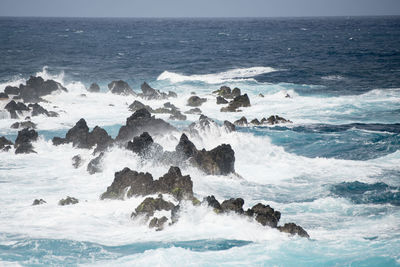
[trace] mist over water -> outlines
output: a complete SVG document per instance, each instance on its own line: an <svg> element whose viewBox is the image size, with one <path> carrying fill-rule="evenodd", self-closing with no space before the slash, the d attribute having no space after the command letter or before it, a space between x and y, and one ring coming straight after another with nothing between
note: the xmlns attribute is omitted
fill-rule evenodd
<svg viewBox="0 0 400 267"><path fill-rule="evenodd" d="M189 265L212 266L228 265L267 266L325 266L340 265L363 266L400 266L400 151L400 47L400 20L396 17L381 18L246 19L68 19L0 18L0 35L5 37L0 44L0 93L8 85L18 85L33 75L60 82L69 92L46 96L47 103L40 103L44 108L58 112L61 116L53 118L38 116L31 119L37 124L39 139L34 145L37 154L16 155L12 152L0 154L0 258L2 264L15 263L22 265L145 265L182 266ZM207 206L193 207L189 202L183 205L180 221L157 232L129 217L144 197L135 197L123 200L99 200L100 196L114 179L114 173L124 168L151 173L155 179L167 172L168 166L145 163L136 155L124 149L114 148L105 155L102 173L89 175L85 165L75 170L70 159L79 153L87 163L92 157L90 150L73 148L71 144L52 146L51 137L64 135L80 118L84 118L90 127L101 126L114 138L131 113L127 107L136 99L154 108L161 107L167 101L155 100L148 101L132 96L112 95L106 85L115 79L124 79L138 93L141 82L146 81L154 88L178 93L178 98L168 100L183 112L191 108L185 104L192 91L208 100L200 108L203 113L221 125L224 120L234 121L244 116L249 120L277 114L294 122L275 126L239 127L236 132L228 133L219 127L213 127L192 140L197 148L211 149L223 143L229 143L235 152L235 168L240 177L206 175L194 167L182 168L182 174L190 174L197 199L213 194L219 200L241 196L245 201L244 209L261 202L282 212L280 223L295 222L307 230L312 239L289 236L234 214L217 215ZM223 85L239 88L249 95L252 106L235 113L222 113L212 93ZM0 112L0 135L15 141L18 131L9 127L15 120ZM198 119L199 115L187 115L187 121L168 121L168 114L155 114L181 130ZM153 137L166 150L173 150L179 140L180 134L170 137ZM57 206L58 200L72 195L81 201L77 205ZM89 93L86 89L94 81L100 85L102 93ZM37 206L30 206L35 198L44 198L48 204ZM0 101L1 109L9 101Z"/></svg>

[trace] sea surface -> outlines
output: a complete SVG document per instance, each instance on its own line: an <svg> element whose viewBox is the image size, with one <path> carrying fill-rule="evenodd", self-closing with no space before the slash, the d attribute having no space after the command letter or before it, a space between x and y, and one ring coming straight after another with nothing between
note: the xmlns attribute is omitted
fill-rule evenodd
<svg viewBox="0 0 400 267"><path fill-rule="evenodd" d="M8 85L18 86L34 74L61 82L70 92L47 96L43 107L61 113L58 118L34 117L40 137L34 145L37 154L16 155L12 152L0 154L0 265L45 266L53 265L116 266L400 266L400 17L363 17L240 19L196 19L22 18L0 17L0 93ZM168 171L168 166L154 166L139 159L128 151L116 148L106 154L102 173L89 175L85 166L74 170L70 159L78 153L90 161L91 151L74 148L70 145L52 146L50 138L63 135L81 118L85 118L90 128L99 125L114 137L131 113L127 107L136 99L153 107L161 107L165 101L145 101L135 97L114 95L108 92L107 83L118 79L126 80L137 93L145 80L155 89L178 92L179 98L169 100L183 111L189 110L185 102L193 92L209 100L200 107L204 114L221 124L225 120L234 121L244 116L251 120L277 114L294 122L275 126L240 127L233 134L216 129L202 133L201 138L192 140L198 148L210 149L223 143L230 143L235 152L235 169L240 176L211 176L189 167L181 171L191 176L197 198L213 195L220 200L235 197L243 197L246 209L261 201L282 212L281 223L294 222L302 226L310 235L310 239L289 236L233 214L217 215L208 207L185 206L178 223L158 232L131 219L130 215L143 198L101 201L99 197L113 181L115 172L125 167L152 173L156 179ZM237 113L221 113L212 92L223 85L237 87L249 95L252 106ZM10 119L7 113L0 111L0 135L15 140L18 131L9 128L16 120ZM56 202L67 195L80 199L80 204L60 207ZM167 150L173 150L178 141L178 136L174 139L155 139ZM195 115L188 115L187 121L167 121L181 129L199 118ZM101 86L101 94L89 93L85 90L94 81ZM30 206L35 198L44 198L48 204L37 206ZM0 101L1 109L8 101ZM161 118L168 120L168 116L157 114Z"/></svg>

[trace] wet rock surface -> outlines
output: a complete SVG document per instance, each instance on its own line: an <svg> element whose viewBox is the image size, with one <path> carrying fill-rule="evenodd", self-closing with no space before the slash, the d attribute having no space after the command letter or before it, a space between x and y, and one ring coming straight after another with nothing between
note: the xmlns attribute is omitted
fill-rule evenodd
<svg viewBox="0 0 400 267"><path fill-rule="evenodd" d="M51 94L55 92L60 92L62 91L67 92L67 89L57 82L53 80L44 80L41 76L36 77L32 76L26 81L26 85L20 85L19 90L19 96L24 102L33 103L43 101L42 97Z"/></svg>
<svg viewBox="0 0 400 267"><path fill-rule="evenodd" d="M15 145L12 142L3 136L1 136L0 139L0 152L2 151L6 152L10 150L12 145Z"/></svg>
<svg viewBox="0 0 400 267"><path fill-rule="evenodd" d="M198 107L200 106L208 100L205 98L201 98L197 96L191 96L187 101L187 105L193 107Z"/></svg>
<svg viewBox="0 0 400 267"><path fill-rule="evenodd" d="M86 90L93 93L97 93L100 92L100 88L98 84L96 83L92 83L88 89Z"/></svg>
<svg viewBox="0 0 400 267"><path fill-rule="evenodd" d="M169 91L168 94L159 90L157 90L153 88L148 84L145 81L141 86L142 93L141 93L137 95L145 99L152 100L159 100L166 99L170 97L177 97L177 95L175 92Z"/></svg>
<svg viewBox="0 0 400 267"><path fill-rule="evenodd" d="M243 94L245 95L236 96L231 102L230 101L227 107L222 107L220 111L223 112L235 112L239 111L239 108L242 107L249 107L251 106L249 98L247 94Z"/></svg>
<svg viewBox="0 0 400 267"><path fill-rule="evenodd" d="M234 88L232 91L230 87L226 86L221 86L219 90L214 91L213 93L216 94L221 97L228 99L232 99L241 95L241 90L238 88Z"/></svg>
<svg viewBox="0 0 400 267"><path fill-rule="evenodd" d="M20 131L19 131L14 145L15 149L15 154L21 154L36 153L33 149L33 147L32 142L36 141L38 137L38 133L35 130L26 128Z"/></svg>
<svg viewBox="0 0 400 267"><path fill-rule="evenodd" d="M113 81L107 85L111 93L115 94L124 95L136 95L135 93L129 85L128 83L122 80L116 80L118 81Z"/></svg>
<svg viewBox="0 0 400 267"><path fill-rule="evenodd" d="M32 206L40 205L48 203L44 200L42 199L35 199L32 204Z"/></svg>
<svg viewBox="0 0 400 267"><path fill-rule="evenodd" d="M10 128L14 129L18 129L29 128L36 129L36 124L30 121L25 121L21 122L16 122L11 125Z"/></svg>
<svg viewBox="0 0 400 267"><path fill-rule="evenodd" d="M20 102L16 102L15 100L12 100L3 108L9 112L12 119L18 119L20 114L21 115L22 115L24 111L29 111L29 109L24 103Z"/></svg>
<svg viewBox="0 0 400 267"><path fill-rule="evenodd" d="M68 196L64 199L61 199L58 203L58 205L62 206L69 205L73 205L79 203L79 200L73 197Z"/></svg>

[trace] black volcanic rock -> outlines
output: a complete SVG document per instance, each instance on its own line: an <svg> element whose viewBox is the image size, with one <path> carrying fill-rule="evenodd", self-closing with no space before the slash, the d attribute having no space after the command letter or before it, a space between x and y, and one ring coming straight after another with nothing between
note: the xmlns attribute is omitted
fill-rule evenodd
<svg viewBox="0 0 400 267"><path fill-rule="evenodd" d="M165 134L169 132L176 131L176 128L168 123L161 119L157 119L151 115L149 111L145 109L138 110L126 120L126 125L121 127L115 141L122 142L127 141L132 139L133 137L138 135L144 132L148 132L150 135Z"/></svg>
<svg viewBox="0 0 400 267"><path fill-rule="evenodd" d="M73 205L79 203L79 200L73 197L71 197L67 196L65 199L61 199L58 203L58 205L62 206L69 205Z"/></svg>
<svg viewBox="0 0 400 267"><path fill-rule="evenodd" d="M228 102L226 99L220 96L217 97L217 102L215 103L220 104L227 104Z"/></svg>
<svg viewBox="0 0 400 267"><path fill-rule="evenodd" d="M4 91L5 94L10 95L19 95L19 93L20 91L18 87L12 86L6 86L5 90Z"/></svg>
<svg viewBox="0 0 400 267"><path fill-rule="evenodd" d="M217 199L212 195L210 196L208 196L203 199L203 203L205 203L209 206L215 209L213 210L218 213L222 212L222 208L221 205Z"/></svg>
<svg viewBox="0 0 400 267"><path fill-rule="evenodd" d="M143 109L143 108L147 110L151 113L153 112L153 109L149 106L144 104L139 101L136 100L128 107L130 111L134 112L138 110Z"/></svg>
<svg viewBox="0 0 400 267"><path fill-rule="evenodd" d="M79 168L82 165L83 161L82 157L80 155L77 155L73 156L72 160L72 164L75 169Z"/></svg>
<svg viewBox="0 0 400 267"><path fill-rule="evenodd" d="M247 126L248 124L247 118L243 116L244 117L241 117L238 121L237 119L234 123L234 125L239 126Z"/></svg>
<svg viewBox="0 0 400 267"><path fill-rule="evenodd" d="M186 114L190 114L199 115L203 112L198 108L194 108L189 110L183 113L185 113Z"/></svg>
<svg viewBox="0 0 400 267"><path fill-rule="evenodd" d="M3 136L1 136L0 139L0 151L4 151L6 152L10 149L13 144L12 142Z"/></svg>
<svg viewBox="0 0 400 267"><path fill-rule="evenodd" d="M135 94L131 87L125 81L119 80L117 81L113 81L110 83L108 85L109 90L114 94L125 95L135 95Z"/></svg>
<svg viewBox="0 0 400 267"><path fill-rule="evenodd" d="M29 109L25 104L21 102L17 102L13 100L12 100L3 108L6 110L10 113L12 119L16 119L19 118L18 114L21 115L23 111L29 111Z"/></svg>
<svg viewBox="0 0 400 267"><path fill-rule="evenodd" d="M53 111L49 111L47 110L37 103L33 103L35 104L29 104L28 106L32 111L32 117L40 115L44 115L50 117L57 117L58 115L57 113Z"/></svg>
<svg viewBox="0 0 400 267"><path fill-rule="evenodd" d="M239 88L234 88L232 91L230 87L226 86L221 86L220 89L213 92L214 93L218 94L221 97L228 99L232 99L236 97L241 95L241 92Z"/></svg>
<svg viewBox="0 0 400 267"><path fill-rule="evenodd" d="M30 121L25 121L21 122L16 122L11 125L10 128L14 129L18 129L29 128L36 129L36 124Z"/></svg>
<svg viewBox="0 0 400 267"><path fill-rule="evenodd" d="M187 105L192 107L196 107L200 106L205 102L208 100L205 98L201 98L197 96L191 96L187 101Z"/></svg>
<svg viewBox="0 0 400 267"><path fill-rule="evenodd" d="M169 219L165 216L164 216L160 218L155 217L151 220L149 224L149 228L156 228L157 231L163 230L164 229L164 225L168 220Z"/></svg>
<svg viewBox="0 0 400 267"><path fill-rule="evenodd" d="M160 91L153 88L145 82L141 85L141 87L142 93L138 95L145 99L152 100L156 99L157 100L167 99L169 96L170 95L172 96L175 93L171 92L170 93L170 94L166 94L166 93Z"/></svg>
<svg viewBox="0 0 400 267"><path fill-rule="evenodd" d="M26 83L26 85L20 85L19 90L20 91L19 95L23 100L24 102L28 102L33 103L42 101L41 97L51 94L58 91L63 91L67 92L67 89L57 82L53 80L44 80L41 76L37 77L31 76L29 80Z"/></svg>
<svg viewBox="0 0 400 267"><path fill-rule="evenodd" d="M224 121L224 125L225 129L229 132L233 132L237 130L236 129L235 125L230 122L226 120Z"/></svg>
<svg viewBox="0 0 400 267"><path fill-rule="evenodd" d="M40 205L48 203L44 200L42 199L35 199L32 204L32 206Z"/></svg>
<svg viewBox="0 0 400 267"><path fill-rule="evenodd" d="M291 234L292 235L296 235L296 234L302 237L310 238L310 237L306 231L300 226L299 226L294 223L285 223L284 226L279 226L277 227L279 231Z"/></svg>
<svg viewBox="0 0 400 267"><path fill-rule="evenodd" d="M163 210L170 211L176 206L173 203L166 201L160 196L158 198L154 198L150 197L147 198L135 209L135 213L134 213L130 216L133 217L140 215L144 215L148 218L154 215L155 211L159 211Z"/></svg>
<svg viewBox="0 0 400 267"><path fill-rule="evenodd" d="M223 212L231 212L229 211L235 212L239 214L243 214L244 212L243 208L244 202L245 201L241 198L231 198L231 199L223 201L221 204L221 208Z"/></svg>
<svg viewBox="0 0 400 267"><path fill-rule="evenodd" d="M162 193L168 193L173 195L177 200L188 199L193 199L193 183L189 175L183 176L179 168L177 167L170 167L169 171L164 175L155 181L156 187L157 192Z"/></svg>
<svg viewBox="0 0 400 267"><path fill-rule="evenodd" d="M261 124L268 124L273 125L283 123L291 123L293 122L277 115L273 115L269 117L268 118L268 119L263 118L261 121Z"/></svg>
<svg viewBox="0 0 400 267"><path fill-rule="evenodd" d="M268 205L264 205L260 203L257 204L247 211L248 215L255 216L256 221L257 221L264 226L268 225L269 226L275 228L276 228L282 214L278 211L276 211Z"/></svg>
<svg viewBox="0 0 400 267"><path fill-rule="evenodd" d="M92 83L88 89L86 90L93 93L97 93L100 92L100 88L98 84L96 83Z"/></svg>
<svg viewBox="0 0 400 267"><path fill-rule="evenodd" d="M32 142L36 141L38 137L38 133L35 130L26 128L20 131L19 131L14 145L15 149L16 147L15 154L19 154L36 153L33 149L33 147Z"/></svg>
<svg viewBox="0 0 400 267"><path fill-rule="evenodd" d="M223 107L221 108L221 112L237 112L239 107L251 107L249 98L247 94L243 94L245 95L237 96L231 101L227 107Z"/></svg>

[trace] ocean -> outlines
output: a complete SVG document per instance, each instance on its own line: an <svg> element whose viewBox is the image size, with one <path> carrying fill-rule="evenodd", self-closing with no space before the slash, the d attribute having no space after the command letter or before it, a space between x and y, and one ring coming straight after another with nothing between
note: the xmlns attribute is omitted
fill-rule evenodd
<svg viewBox="0 0 400 267"><path fill-rule="evenodd" d="M17 86L33 75L57 81L67 88L68 92L46 96L42 107L59 112L59 117L33 116L39 135L34 154L15 154L11 152L0 152L0 265L45 266L116 266L400 266L400 17L232 18L171 19L163 18L26 18L0 17L0 93L8 85ZM192 140L196 147L209 150L223 143L230 144L235 152L235 169L238 174L225 176L207 175L193 167L182 168L182 173L191 177L195 194L199 200L211 194L220 200L236 197L244 198L246 208L262 202L282 212L280 223L295 222L308 232L310 239L287 235L235 214L216 214L210 207L186 205L182 210L179 221L159 232L129 217L144 197L134 197L123 200L100 200L100 196L114 180L114 173L128 167L133 170L148 172L157 178L165 174L169 167L145 162L126 149L114 148L106 153L102 172L90 176L85 166L75 169L70 159L77 154L90 161L92 151L67 145L53 146L50 138L64 135L82 117L91 129L100 125L114 138L131 113L127 107L136 99L155 108L162 106L165 100L143 100L137 97L116 95L108 92L107 83L120 79L126 81L137 93L145 80L152 87L166 92L175 91L179 98L168 100L183 112L190 109L185 103L193 92L207 100L200 108L204 114L221 124L226 120L233 122L244 116L249 120L278 115L293 121L286 124L238 127L236 132L227 133L215 128L201 133L201 137ZM239 88L250 97L251 106L239 112L221 112L212 92L224 85ZM0 110L0 135L15 141L19 130L9 128L15 121L4 110ZM170 121L167 114L154 114L182 130L197 119L199 115L188 115L185 121ZM173 138L155 138L166 150L173 150L179 139ZM77 205L59 206L58 201L67 196L77 197L80 201ZM91 93L86 90L93 81L99 84L101 93ZM47 204L32 207L33 199L44 198ZM0 100L0 108L9 102Z"/></svg>

